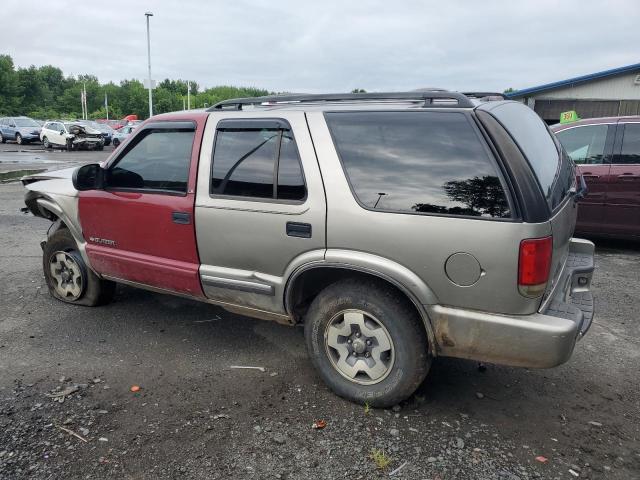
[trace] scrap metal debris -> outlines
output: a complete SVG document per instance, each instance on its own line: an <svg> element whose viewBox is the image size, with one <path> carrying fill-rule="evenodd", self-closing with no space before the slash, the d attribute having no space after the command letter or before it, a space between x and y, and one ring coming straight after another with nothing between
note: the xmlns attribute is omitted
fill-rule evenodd
<svg viewBox="0 0 640 480"><path fill-rule="evenodd" d="M75 432L67 428L57 425L56 426L57 428L64 431L69 434L74 436L86 443L88 443L88 440L87 440Z"/></svg>
<svg viewBox="0 0 640 480"><path fill-rule="evenodd" d="M45 395L50 398L60 403L64 402L65 398L75 393L80 389L79 385L73 385L68 387L63 390L58 391L54 391L51 393L46 393Z"/></svg>

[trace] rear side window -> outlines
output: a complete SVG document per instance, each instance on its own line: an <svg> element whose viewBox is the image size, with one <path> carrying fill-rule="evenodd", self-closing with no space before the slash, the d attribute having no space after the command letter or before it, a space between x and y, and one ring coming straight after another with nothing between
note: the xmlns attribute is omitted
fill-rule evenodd
<svg viewBox="0 0 640 480"><path fill-rule="evenodd" d="M559 205L568 194L570 189L574 182L574 171L573 164L570 159L563 151L556 139L542 120L533 110L523 104L516 102L506 102L491 106L487 109L508 131L526 158L534 172L551 209Z"/></svg>
<svg viewBox="0 0 640 480"><path fill-rule="evenodd" d="M621 152L619 156L618 155L614 163L621 164L640 164L640 123L629 123L624 125L624 132Z"/></svg>
<svg viewBox="0 0 640 480"><path fill-rule="evenodd" d="M496 168L465 115L461 113L439 112L336 112L325 114L337 150L354 193L358 200L365 208L386 211L439 214L481 217L508 218L511 213L505 192Z"/></svg>
<svg viewBox="0 0 640 480"><path fill-rule="evenodd" d="M160 193L175 193L186 194L194 132L194 130L150 129L141 134L140 138L108 171L107 182L107 188L118 189L148 190Z"/></svg>
<svg viewBox="0 0 640 480"><path fill-rule="evenodd" d="M283 122L266 121L262 123L258 121L231 121L220 121L217 129L211 174L210 194L266 199L301 201L306 197L306 189L301 164L293 135L290 129Z"/></svg>
<svg viewBox="0 0 640 480"><path fill-rule="evenodd" d="M572 160L577 164L600 164L604 163L604 155L606 139L608 131L608 125L589 125L587 126L576 127L561 131L556 134L562 145Z"/></svg>

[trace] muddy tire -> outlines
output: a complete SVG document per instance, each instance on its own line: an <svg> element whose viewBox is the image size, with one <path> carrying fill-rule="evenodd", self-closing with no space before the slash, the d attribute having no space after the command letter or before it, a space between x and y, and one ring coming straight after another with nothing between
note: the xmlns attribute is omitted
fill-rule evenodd
<svg viewBox="0 0 640 480"><path fill-rule="evenodd" d="M108 303L114 298L116 283L100 279L87 267L77 247L75 240L67 228L61 228L52 235L45 244L43 251L43 269L46 281L50 294L55 298L66 303L88 306L96 306Z"/></svg>
<svg viewBox="0 0 640 480"><path fill-rule="evenodd" d="M43 137L43 147L46 149L51 149L52 147L52 146L47 137Z"/></svg>
<svg viewBox="0 0 640 480"><path fill-rule="evenodd" d="M336 394L351 401L376 407L387 407L395 405L412 395L427 375L431 362L427 338L421 319L412 304L395 290L382 282L348 279L333 284L323 290L313 301L305 318L305 338L308 352L321 377Z"/></svg>

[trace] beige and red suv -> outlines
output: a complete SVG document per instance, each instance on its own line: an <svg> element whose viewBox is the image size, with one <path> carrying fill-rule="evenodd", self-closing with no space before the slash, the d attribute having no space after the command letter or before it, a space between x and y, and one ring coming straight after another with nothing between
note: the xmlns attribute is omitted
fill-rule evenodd
<svg viewBox="0 0 640 480"><path fill-rule="evenodd" d="M401 93L276 96L225 101L206 111L165 114L146 120L105 163L26 177L26 204L34 214L54 221L43 247L43 269L52 296L71 304L99 305L112 299L116 282L220 305L229 310L288 324L304 323L308 352L321 377L338 395L375 406L390 406L410 396L426 376L433 357L451 356L525 367L553 367L566 361L592 321L593 299L589 290L593 266L593 243L572 237L577 212L576 201L585 191L576 185L574 166L540 118L523 104L507 101L482 101L453 91L425 91Z"/></svg>

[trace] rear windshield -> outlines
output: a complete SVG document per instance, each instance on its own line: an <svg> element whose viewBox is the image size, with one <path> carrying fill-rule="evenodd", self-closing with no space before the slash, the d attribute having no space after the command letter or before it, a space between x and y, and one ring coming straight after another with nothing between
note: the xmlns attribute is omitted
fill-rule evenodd
<svg viewBox="0 0 640 480"><path fill-rule="evenodd" d="M574 167L572 162L541 118L530 108L518 102L508 102L493 106L489 110L508 131L527 159L536 176L551 209L555 209L567 195L574 182Z"/></svg>

